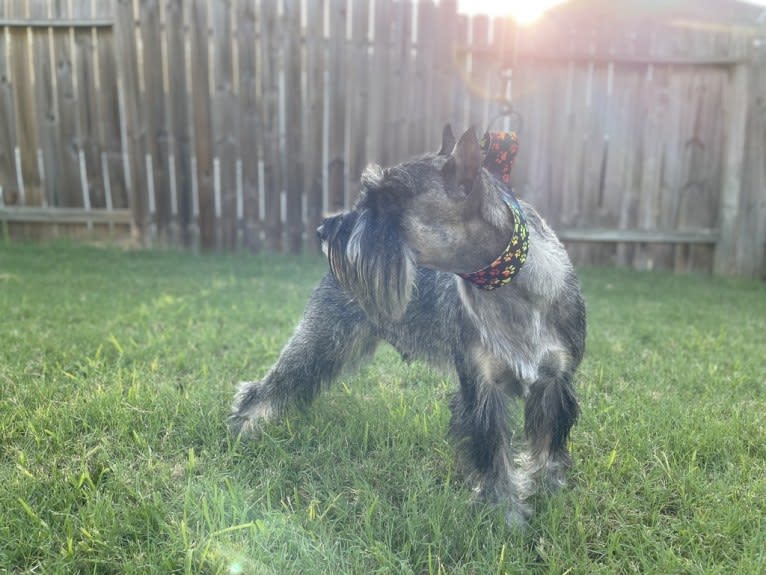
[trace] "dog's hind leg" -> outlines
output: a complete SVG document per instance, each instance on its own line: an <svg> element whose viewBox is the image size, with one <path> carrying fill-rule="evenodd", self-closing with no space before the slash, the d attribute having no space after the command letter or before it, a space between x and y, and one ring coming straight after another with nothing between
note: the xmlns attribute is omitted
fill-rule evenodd
<svg viewBox="0 0 766 575"><path fill-rule="evenodd" d="M524 504L522 496L514 482L514 473L509 421L507 382L502 380L503 370L495 370L485 355L475 350L467 356L458 355L455 359L461 390L453 396L451 407L452 415L449 432L456 443L471 479L476 482L476 491L480 498L488 503L501 505L504 509L507 523L513 527L524 528L532 510Z"/></svg>
<svg viewBox="0 0 766 575"><path fill-rule="evenodd" d="M522 459L521 474L520 480L529 482L531 494L538 479L544 479L549 487L555 489L565 485L565 473L571 465L571 459L566 446L570 431L575 423L579 413L579 409L572 385L572 374L569 368L570 361L565 351L555 352L551 351L547 353L538 369L538 379L530 386L525 405L525 417L524 428L529 450Z"/></svg>
<svg viewBox="0 0 766 575"><path fill-rule="evenodd" d="M352 366L373 353L378 340L372 333L372 328L365 314L339 286L329 274L320 283L309 300L304 316L274 365L262 380L242 383L236 393L229 418L231 430L236 433L255 435L259 433L262 422L277 419L288 404L308 404L322 388L330 384L344 368Z"/></svg>

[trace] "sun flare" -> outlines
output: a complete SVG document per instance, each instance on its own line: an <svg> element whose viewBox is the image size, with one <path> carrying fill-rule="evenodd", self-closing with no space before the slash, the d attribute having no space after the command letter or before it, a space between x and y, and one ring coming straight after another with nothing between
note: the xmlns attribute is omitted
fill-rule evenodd
<svg viewBox="0 0 766 575"><path fill-rule="evenodd" d="M528 0L459 0L459 12L471 15L480 14L486 14L492 17L510 17L520 25L524 26L533 24L549 9L567 0L538 0L534 1Z"/></svg>

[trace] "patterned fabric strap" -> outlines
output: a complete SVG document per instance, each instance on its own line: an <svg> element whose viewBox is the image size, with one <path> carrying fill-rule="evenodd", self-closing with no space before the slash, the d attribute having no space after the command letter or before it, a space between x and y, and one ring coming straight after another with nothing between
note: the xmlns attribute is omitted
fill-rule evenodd
<svg viewBox="0 0 766 575"><path fill-rule="evenodd" d="M481 147L485 154L484 167L501 181L509 192L511 188L510 181L510 174L514 164L519 145L518 137L515 132L486 132L483 136L480 143Z"/></svg>
<svg viewBox="0 0 766 575"><path fill-rule="evenodd" d="M529 234L525 214L512 192L510 184L510 174L518 148L518 138L514 132L486 132L481 141L481 145L485 154L484 167L501 182L503 200L510 209L513 219L513 230L511 238L503 253L485 268L471 273L462 273L458 275L484 290L493 290L501 286L509 284L518 273L526 260L529 247Z"/></svg>

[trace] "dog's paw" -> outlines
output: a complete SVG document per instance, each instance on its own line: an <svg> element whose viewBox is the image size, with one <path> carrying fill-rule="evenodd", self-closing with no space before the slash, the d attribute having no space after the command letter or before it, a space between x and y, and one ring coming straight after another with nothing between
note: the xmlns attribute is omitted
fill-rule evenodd
<svg viewBox="0 0 766 575"><path fill-rule="evenodd" d="M531 507L524 503L515 503L507 508L505 512L505 520L510 529L514 531L523 532L527 529L529 520L530 520L533 514Z"/></svg>
<svg viewBox="0 0 766 575"><path fill-rule="evenodd" d="M474 488L472 501L476 504L486 505L503 513L506 523L512 530L521 532L525 531L534 513L530 504L520 497L512 485L498 485L490 483L484 483Z"/></svg>
<svg viewBox="0 0 766 575"><path fill-rule="evenodd" d="M567 487L567 478L566 473L569 468L556 462L549 462L546 467L545 474L543 478L543 485L546 491L550 493L554 493Z"/></svg>
<svg viewBox="0 0 766 575"><path fill-rule="evenodd" d="M235 396L231 412L228 418L230 431L233 435L245 438L256 439L260 437L264 423L276 420L276 412L271 401L264 398L262 391L262 382L244 382L239 385L238 391Z"/></svg>
<svg viewBox="0 0 766 575"><path fill-rule="evenodd" d="M262 421L248 417L241 416L236 413L231 413L228 417L228 425L230 433L235 437L251 440L256 440L260 438L262 431Z"/></svg>

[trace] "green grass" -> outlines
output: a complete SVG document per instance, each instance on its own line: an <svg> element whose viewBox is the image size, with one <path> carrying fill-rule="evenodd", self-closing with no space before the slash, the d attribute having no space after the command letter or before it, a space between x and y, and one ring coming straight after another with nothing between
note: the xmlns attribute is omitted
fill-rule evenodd
<svg viewBox="0 0 766 575"><path fill-rule="evenodd" d="M766 549L766 285L759 282L596 269L581 271L589 312L588 351L577 381L583 415L571 438L575 464L570 487L557 495L535 499L536 514L526 534L509 532L497 511L473 507L445 439L451 383L424 365L403 365L391 349L383 347L372 363L338 383L306 412L293 412L282 425L270 426L260 443L236 443L227 434L225 420L236 381L263 376L293 329L312 286L327 268L323 261L309 258L189 255L165 252L131 252L58 244L47 246L5 245L0 251L0 573L413 573L499 574L504 573L764 573Z"/></svg>

